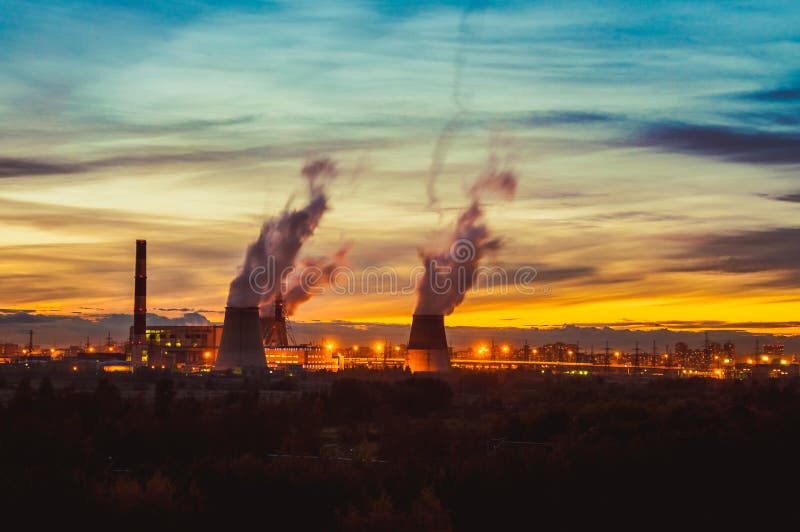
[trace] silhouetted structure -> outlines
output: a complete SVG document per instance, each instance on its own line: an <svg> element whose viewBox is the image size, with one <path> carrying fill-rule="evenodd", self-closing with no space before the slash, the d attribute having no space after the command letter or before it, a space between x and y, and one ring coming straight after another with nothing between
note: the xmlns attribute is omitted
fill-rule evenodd
<svg viewBox="0 0 800 532"><path fill-rule="evenodd" d="M146 240L136 240L135 282L134 307L134 319L131 340L131 360L135 363L147 363L147 351L145 346L146 332Z"/></svg>
<svg viewBox="0 0 800 532"><path fill-rule="evenodd" d="M226 307L225 317L219 351L214 368L216 370L228 370L232 369L249 370L258 370L267 368L260 327L258 307Z"/></svg>
<svg viewBox="0 0 800 532"><path fill-rule="evenodd" d="M407 352L407 363L412 372L438 372L450 370L450 357L444 325L444 316L438 315L415 314L413 318Z"/></svg>

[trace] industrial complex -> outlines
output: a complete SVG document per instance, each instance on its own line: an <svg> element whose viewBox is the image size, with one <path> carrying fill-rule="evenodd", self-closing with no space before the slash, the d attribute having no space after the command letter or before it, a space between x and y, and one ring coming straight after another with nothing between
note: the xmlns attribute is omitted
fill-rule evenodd
<svg viewBox="0 0 800 532"><path fill-rule="evenodd" d="M222 324L186 325L148 325L147 320L147 241L136 239L133 321L127 343L118 344L109 336L104 346L87 344L63 349L36 349L31 329L27 345L0 344L0 363L44 364L55 360L71 371L132 372L140 368L196 373L220 372L237 375L252 375L267 371L292 373L325 371L333 372L358 368L377 370L393 369L419 373L442 373L454 370L511 370L524 369L545 373L559 373L583 376L595 374L653 376L732 378L776 378L800 375L800 364L795 356L786 355L782 344L757 344L750 355L737 354L735 344L706 341L701 348L693 348L681 342L660 349L654 344L648 349L635 348L631 353L610 348L585 350L577 343L553 343L531 348L527 343L519 347L492 342L458 351L448 343L443 315L414 313L407 344L393 345L383 341L371 346L338 346L326 341L303 343L295 341L280 292L268 305L243 307L227 306Z"/></svg>

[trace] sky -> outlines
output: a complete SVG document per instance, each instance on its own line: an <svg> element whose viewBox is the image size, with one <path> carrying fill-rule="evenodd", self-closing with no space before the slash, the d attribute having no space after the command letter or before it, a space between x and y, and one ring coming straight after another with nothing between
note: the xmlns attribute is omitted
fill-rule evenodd
<svg viewBox="0 0 800 532"><path fill-rule="evenodd" d="M301 170L305 162L324 155L336 161L340 172L329 188L330 208L300 256L324 256L350 245L347 262L358 275L368 268L394 268L402 278L420 263L419 250L442 248L459 212L470 204L469 187L493 164L512 169L520 182L514 200L485 199L485 222L503 246L484 261L507 271L535 268L535 294L508 288L472 292L447 320L448 326L507 328L579 326L685 330L730 329L779 334L800 334L800 4L794 2L565 1L271 2L0 0L0 326L13 340L21 326L35 318L105 320L131 314L134 239L148 239L148 310L167 319L221 319L230 284L263 221L307 201ZM415 295L359 290L354 294L321 293L299 308L294 321L409 324Z"/></svg>

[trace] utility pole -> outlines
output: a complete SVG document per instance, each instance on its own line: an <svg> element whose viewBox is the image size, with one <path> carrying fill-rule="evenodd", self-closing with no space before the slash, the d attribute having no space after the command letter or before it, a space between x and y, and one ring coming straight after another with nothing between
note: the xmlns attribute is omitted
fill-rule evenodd
<svg viewBox="0 0 800 532"><path fill-rule="evenodd" d="M33 336L34 332L32 329L28 331L29 338L28 347L28 356L32 356L33 354Z"/></svg>

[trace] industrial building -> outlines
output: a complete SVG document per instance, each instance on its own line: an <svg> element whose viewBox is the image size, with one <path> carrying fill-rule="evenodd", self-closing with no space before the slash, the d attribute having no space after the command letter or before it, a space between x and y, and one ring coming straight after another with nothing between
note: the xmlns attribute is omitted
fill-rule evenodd
<svg viewBox="0 0 800 532"><path fill-rule="evenodd" d="M222 326L216 325L205 325L203 326L150 326L145 328L145 342L141 350L143 362L152 367L179 368L185 366L210 366L214 364L220 347L222 336Z"/></svg>
<svg viewBox="0 0 800 532"><path fill-rule="evenodd" d="M340 368L340 359L319 345L309 344L297 344L290 333L287 322L281 294L279 292L273 305L272 313L261 317L262 332L265 356L267 365L270 369L277 370L336 371Z"/></svg>

